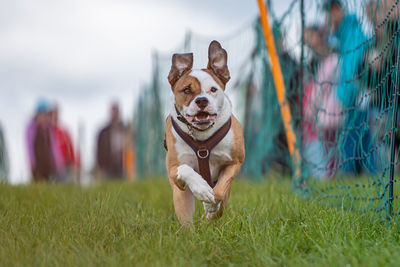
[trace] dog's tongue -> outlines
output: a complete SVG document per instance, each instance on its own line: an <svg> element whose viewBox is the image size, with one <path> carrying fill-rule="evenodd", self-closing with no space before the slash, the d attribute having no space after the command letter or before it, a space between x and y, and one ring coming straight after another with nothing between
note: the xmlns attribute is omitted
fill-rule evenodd
<svg viewBox="0 0 400 267"><path fill-rule="evenodd" d="M194 116L186 115L186 117L187 121L192 122L194 118Z"/></svg>

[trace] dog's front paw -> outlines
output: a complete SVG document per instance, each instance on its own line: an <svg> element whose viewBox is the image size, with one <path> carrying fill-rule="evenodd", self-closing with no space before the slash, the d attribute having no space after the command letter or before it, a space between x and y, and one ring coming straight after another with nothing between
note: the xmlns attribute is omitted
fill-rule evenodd
<svg viewBox="0 0 400 267"><path fill-rule="evenodd" d="M205 217L208 221L212 221L220 217L219 213L217 212L213 212L211 213L207 212L205 213Z"/></svg>
<svg viewBox="0 0 400 267"><path fill-rule="evenodd" d="M181 180L185 182L195 197L199 200L203 202L211 203L215 203L214 192L213 190L204 179L189 166L185 164L184 164L178 167L178 180Z"/></svg>
<svg viewBox="0 0 400 267"><path fill-rule="evenodd" d="M201 181L200 179L193 181L190 183L188 183L188 185L193 194L196 198L204 203L215 203L214 193L212 188L201 178Z"/></svg>
<svg viewBox="0 0 400 267"><path fill-rule="evenodd" d="M218 203L211 203L203 202L204 209L207 215L209 213L214 213L218 211L220 208L221 202L219 201L216 202Z"/></svg>

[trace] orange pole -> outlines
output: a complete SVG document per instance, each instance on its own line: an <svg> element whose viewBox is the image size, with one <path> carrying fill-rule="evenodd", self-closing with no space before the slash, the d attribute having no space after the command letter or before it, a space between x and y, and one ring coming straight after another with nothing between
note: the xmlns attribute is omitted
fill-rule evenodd
<svg viewBox="0 0 400 267"><path fill-rule="evenodd" d="M292 123L292 118L291 114L290 107L286 99L285 88L284 82L280 65L279 59L276 51L274 39L268 20L267 9L263 0L257 0L259 8L260 15L260 19L268 52L270 57L273 77L279 105L284 126L286 134L286 136L289 152L292 158L293 165L295 168L295 175L297 178L301 176L300 161L300 154L298 150L295 145L296 141L296 136L293 130Z"/></svg>

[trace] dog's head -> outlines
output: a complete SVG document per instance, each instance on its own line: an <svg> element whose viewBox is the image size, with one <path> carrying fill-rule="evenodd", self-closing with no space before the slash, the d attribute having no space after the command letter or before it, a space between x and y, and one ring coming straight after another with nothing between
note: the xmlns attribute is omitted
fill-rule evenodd
<svg viewBox="0 0 400 267"><path fill-rule="evenodd" d="M227 65L227 53L217 41L212 41L209 46L208 55L209 61L206 69L196 70L192 70L193 62L193 53L181 54L174 54L172 58L172 64L168 79L171 85L172 90L175 96L175 103L176 107L189 123L199 129L206 129L210 127L219 116L223 106L225 97L225 86L231 77Z"/></svg>

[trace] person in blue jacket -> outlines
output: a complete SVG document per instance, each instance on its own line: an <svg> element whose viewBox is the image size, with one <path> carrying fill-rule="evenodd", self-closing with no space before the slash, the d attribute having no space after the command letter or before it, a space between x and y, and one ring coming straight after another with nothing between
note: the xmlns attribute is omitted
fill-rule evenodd
<svg viewBox="0 0 400 267"><path fill-rule="evenodd" d="M372 173L376 173L375 152L372 144L371 135L368 123L368 100L362 95L363 90L359 86L360 75L359 74L359 67L362 63L367 45L362 45L367 39L355 14L347 13L341 1L339 0L325 0L323 7L326 13L327 25L329 27L328 44L331 50L339 54L340 77L338 81L337 92L337 97L341 101L343 109L343 127L341 132L337 139L339 150L339 168L347 174L358 174L362 172Z"/></svg>

